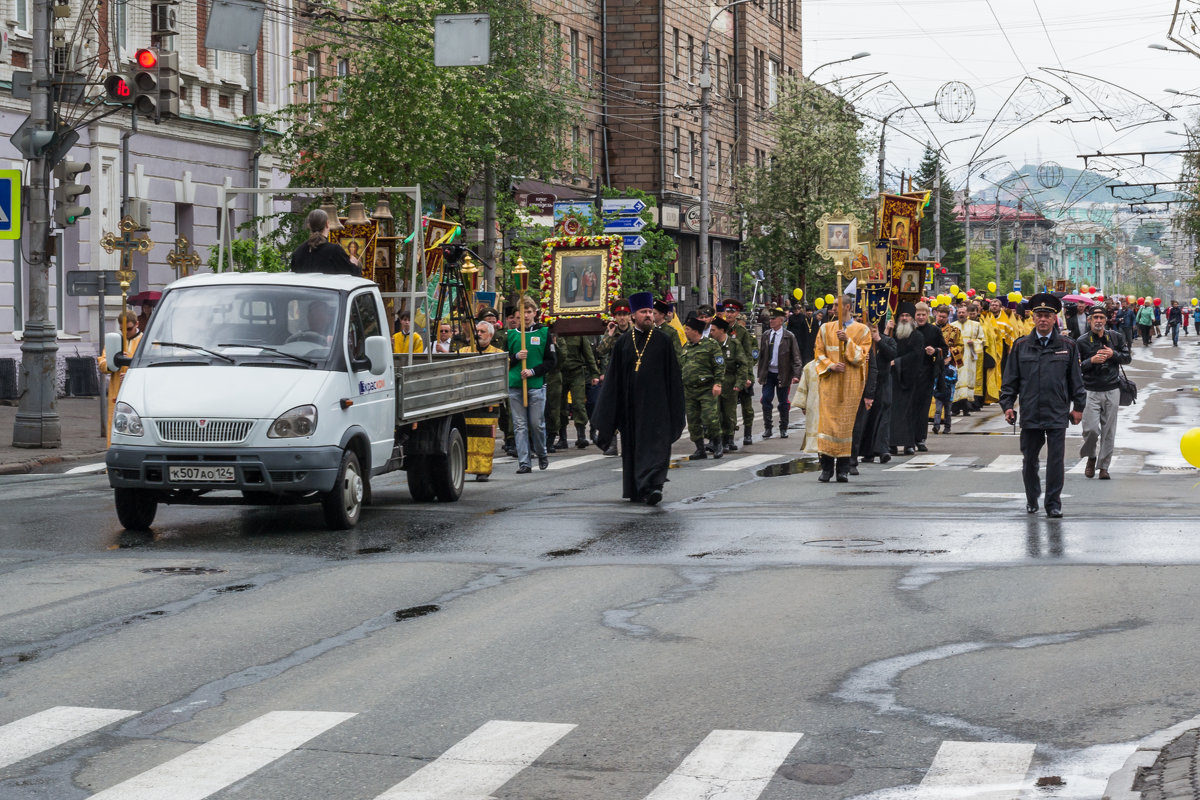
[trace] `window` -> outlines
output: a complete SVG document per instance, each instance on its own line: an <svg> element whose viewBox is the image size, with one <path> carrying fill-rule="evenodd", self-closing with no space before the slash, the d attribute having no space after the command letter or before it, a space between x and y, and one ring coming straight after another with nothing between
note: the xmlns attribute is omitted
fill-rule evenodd
<svg viewBox="0 0 1200 800"><path fill-rule="evenodd" d="M687 76L689 83L696 74L695 61L695 44L694 37L690 35L688 37L688 45L687 60L688 72Z"/></svg>
<svg viewBox="0 0 1200 800"><path fill-rule="evenodd" d="M673 155L673 175L679 178L681 174L680 167L681 131L678 126L674 126L674 140L672 153Z"/></svg>
<svg viewBox="0 0 1200 800"><path fill-rule="evenodd" d="M319 53L308 53L307 70L307 87L306 91L308 103L317 103L317 80L319 75L320 59Z"/></svg>
<svg viewBox="0 0 1200 800"><path fill-rule="evenodd" d="M354 297L353 307L348 334L348 344L352 360L366 359L365 342L367 337L383 335L377 307L373 296L367 292Z"/></svg>
<svg viewBox="0 0 1200 800"><path fill-rule="evenodd" d="M572 171L577 175L582 174L582 168L581 161L582 157L581 146L581 131L579 126L574 126L572 130Z"/></svg>
<svg viewBox="0 0 1200 800"><path fill-rule="evenodd" d="M714 152L715 176L715 184L720 185L722 175L721 164L721 159L723 148L721 142L717 141L715 145Z"/></svg>
<svg viewBox="0 0 1200 800"><path fill-rule="evenodd" d="M728 55L726 61L726 69L728 96L732 98L737 97L737 78L735 70L735 65L733 55Z"/></svg>
<svg viewBox="0 0 1200 800"><path fill-rule="evenodd" d="M340 103L343 99L343 84L349 73L349 60L344 58L337 61L337 73L339 80L336 91L336 100ZM342 112L343 117L346 113L344 108Z"/></svg>
<svg viewBox="0 0 1200 800"><path fill-rule="evenodd" d="M712 89L717 96L720 96L722 59L719 49L715 51L715 57L713 63L716 65L712 75L713 79Z"/></svg>
<svg viewBox="0 0 1200 800"><path fill-rule="evenodd" d="M798 27L798 14L799 0L787 0L787 21L789 29L796 30Z"/></svg>
<svg viewBox="0 0 1200 800"><path fill-rule="evenodd" d="M572 74L578 79L582 73L580 53L580 39L578 30L570 29L569 46L570 68Z"/></svg>
<svg viewBox="0 0 1200 800"><path fill-rule="evenodd" d="M586 43L586 49L584 54L583 77L586 82L591 83L594 73L599 69L599 60L595 52L595 38L588 35Z"/></svg>
<svg viewBox="0 0 1200 800"><path fill-rule="evenodd" d="M696 136L695 132L689 131L688 138L689 142L688 159L688 173L689 177L696 177L697 157Z"/></svg>
<svg viewBox="0 0 1200 800"><path fill-rule="evenodd" d="M29 19L30 15L29 0L15 0L17 21L17 29L24 31L29 31Z"/></svg>
<svg viewBox="0 0 1200 800"><path fill-rule="evenodd" d="M765 101L765 53L755 47L754 54L754 101L756 105L761 107Z"/></svg>
<svg viewBox="0 0 1200 800"><path fill-rule="evenodd" d="M995 240L995 230L989 228L984 230L984 234L983 238L986 240Z"/></svg>
<svg viewBox="0 0 1200 800"><path fill-rule="evenodd" d="M116 3L116 17L115 21L119 48L123 49L128 46L127 40L128 28L128 14L127 3ZM19 0L19 6L25 5L24 0Z"/></svg>
<svg viewBox="0 0 1200 800"><path fill-rule="evenodd" d="M781 22L782 20L782 0L769 0L768 5L768 15L771 20Z"/></svg>
<svg viewBox="0 0 1200 800"><path fill-rule="evenodd" d="M588 154L589 170L590 174L598 174L600 162L599 155L597 148L597 131L591 128L588 132Z"/></svg>
<svg viewBox="0 0 1200 800"><path fill-rule="evenodd" d="M734 182L736 161L735 148L734 144L732 142L729 147L727 163L728 173L728 181L731 186Z"/></svg>
<svg viewBox="0 0 1200 800"><path fill-rule="evenodd" d="M674 28L673 31L674 40L672 73L677 76L680 72L681 60L681 35L678 28Z"/></svg>
<svg viewBox="0 0 1200 800"><path fill-rule="evenodd" d="M774 107L778 101L778 90L779 76L781 69L779 62L774 59L768 59L768 90L767 103L768 107Z"/></svg>

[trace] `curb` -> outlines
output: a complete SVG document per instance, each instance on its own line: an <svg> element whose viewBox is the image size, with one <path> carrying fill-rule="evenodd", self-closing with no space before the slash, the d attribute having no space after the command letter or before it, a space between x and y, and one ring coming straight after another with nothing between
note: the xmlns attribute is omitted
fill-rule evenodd
<svg viewBox="0 0 1200 800"><path fill-rule="evenodd" d="M88 453L61 455L48 455L12 463L0 464L0 476L27 474L31 473L42 467L92 458L99 456L103 457L106 450L93 453Z"/></svg>
<svg viewBox="0 0 1200 800"><path fill-rule="evenodd" d="M1123 766L1109 778L1102 800L1142 800L1143 793L1133 788L1138 777L1145 770L1153 766L1164 749L1178 738L1194 729L1200 728L1200 716L1197 716L1148 737L1139 744L1137 750L1128 758Z"/></svg>

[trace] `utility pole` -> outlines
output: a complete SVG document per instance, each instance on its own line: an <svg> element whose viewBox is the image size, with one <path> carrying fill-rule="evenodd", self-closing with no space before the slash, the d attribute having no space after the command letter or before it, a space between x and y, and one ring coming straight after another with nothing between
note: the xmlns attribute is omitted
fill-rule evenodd
<svg viewBox="0 0 1200 800"><path fill-rule="evenodd" d="M934 188L935 194L934 198L935 204L935 250L934 261L938 262L942 262L941 237L941 171L940 152L937 157Z"/></svg>
<svg viewBox="0 0 1200 800"><path fill-rule="evenodd" d="M1001 246L1002 230L1000 222L1000 206L999 202L1000 188L997 184L994 211L995 209L995 281L998 293L1001 291L1000 283L1001 279L1000 274Z"/></svg>
<svg viewBox="0 0 1200 800"><path fill-rule="evenodd" d="M29 313L23 330L20 401L13 428L13 446L24 448L57 448L61 446L61 424L57 409L56 377L57 331L49 319L49 206L48 199L49 165L45 146L29 162L28 210L20 244L29 254ZM32 68L30 98L31 105L30 120L34 131L55 132L55 125L52 104L50 58L51 0L32 0Z"/></svg>
<svg viewBox="0 0 1200 800"><path fill-rule="evenodd" d="M971 248L971 197L969 179L970 181L970 171L973 165L968 163L968 172L965 185L964 207L965 233L965 263L964 267L965 277L965 285L966 289L971 289L971 272L970 268Z"/></svg>

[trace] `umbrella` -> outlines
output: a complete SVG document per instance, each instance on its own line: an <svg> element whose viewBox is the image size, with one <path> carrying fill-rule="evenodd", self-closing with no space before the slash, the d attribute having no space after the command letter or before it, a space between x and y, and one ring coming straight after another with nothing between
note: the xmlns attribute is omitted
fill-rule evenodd
<svg viewBox="0 0 1200 800"><path fill-rule="evenodd" d="M148 302L158 302L162 298L162 293L158 291L143 291L128 297L128 302L132 304L144 304Z"/></svg>
<svg viewBox="0 0 1200 800"><path fill-rule="evenodd" d="M1064 304L1072 303L1077 304L1081 304L1089 306L1094 305L1096 301L1092 298L1076 294L1071 294L1062 297L1061 299Z"/></svg>

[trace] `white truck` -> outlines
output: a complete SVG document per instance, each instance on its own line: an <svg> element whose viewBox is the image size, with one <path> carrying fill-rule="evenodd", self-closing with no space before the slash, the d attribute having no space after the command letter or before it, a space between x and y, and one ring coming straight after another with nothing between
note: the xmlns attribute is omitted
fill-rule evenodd
<svg viewBox="0 0 1200 800"><path fill-rule="evenodd" d="M342 275L278 273L222 273L185 277L167 287L134 356L108 359L110 371L128 365L111 420L112 441L105 460L119 520L126 529L145 530L152 524L159 504L276 504L286 502L321 502L326 524L333 529L353 528L371 497L370 478L403 468L414 501L456 501L463 490L466 461L467 418L507 398L507 354L392 354L384 302L374 282ZM104 344L108 353L121 353L120 334L109 333Z"/></svg>

